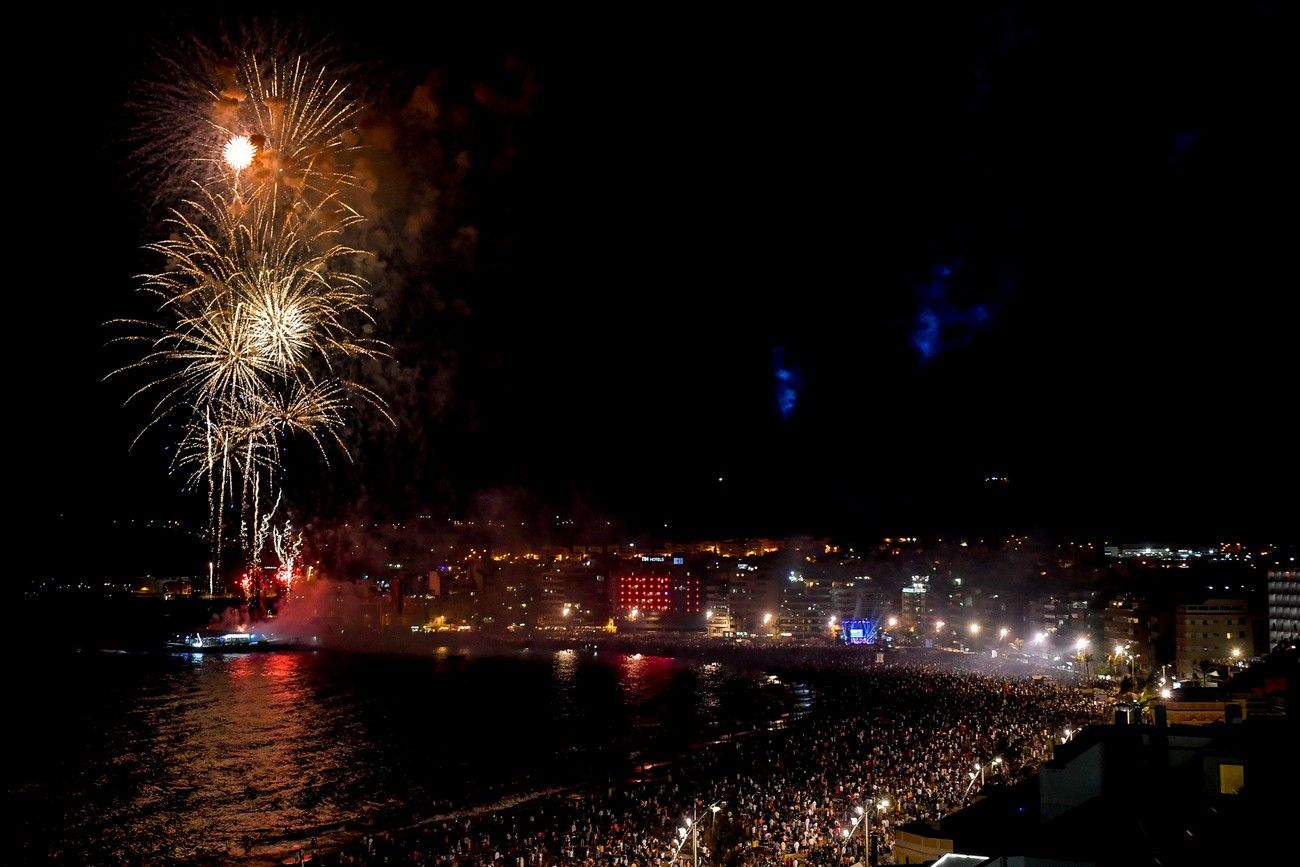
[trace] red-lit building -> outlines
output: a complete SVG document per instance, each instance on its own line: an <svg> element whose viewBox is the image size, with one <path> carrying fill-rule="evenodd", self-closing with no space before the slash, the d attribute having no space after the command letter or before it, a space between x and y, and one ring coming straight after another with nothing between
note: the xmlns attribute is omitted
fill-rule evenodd
<svg viewBox="0 0 1300 867"><path fill-rule="evenodd" d="M626 563L614 572L611 590L611 607L620 628L635 629L673 629L677 630L704 629L704 594L702 578L685 567L684 557L668 555L644 555L638 560Z"/></svg>

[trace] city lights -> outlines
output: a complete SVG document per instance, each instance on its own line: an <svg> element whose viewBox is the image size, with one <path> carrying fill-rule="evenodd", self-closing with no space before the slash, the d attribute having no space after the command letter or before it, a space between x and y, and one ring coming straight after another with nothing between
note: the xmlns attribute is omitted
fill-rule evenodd
<svg viewBox="0 0 1300 867"><path fill-rule="evenodd" d="M636 608L643 612L678 612L693 613L702 611L701 601L702 589L700 578L690 575L676 578L668 574L632 574L619 577L616 583L618 607L622 609Z"/></svg>
<svg viewBox="0 0 1300 867"><path fill-rule="evenodd" d="M976 622L974 622L969 625L969 631L971 635L978 635L980 631L980 625Z"/></svg>

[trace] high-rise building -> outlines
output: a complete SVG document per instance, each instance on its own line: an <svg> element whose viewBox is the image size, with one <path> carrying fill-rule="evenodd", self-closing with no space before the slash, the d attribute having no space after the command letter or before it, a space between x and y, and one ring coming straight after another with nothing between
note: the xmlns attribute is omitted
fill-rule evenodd
<svg viewBox="0 0 1300 867"><path fill-rule="evenodd" d="M834 603L836 596L832 581L827 579L808 578L792 573L782 585L779 622L779 634L801 640L808 640L828 636L838 618Z"/></svg>
<svg viewBox="0 0 1300 867"><path fill-rule="evenodd" d="M1069 621L1066 627L1073 641L1084 637L1092 643L1100 639L1104 631L1104 614L1099 592L1094 590L1077 590L1069 593L1068 600Z"/></svg>
<svg viewBox="0 0 1300 867"><path fill-rule="evenodd" d="M1280 645L1292 645L1300 641L1300 570L1272 568L1267 571L1269 632L1269 651Z"/></svg>
<svg viewBox="0 0 1300 867"><path fill-rule="evenodd" d="M1143 597L1135 594L1123 594L1109 600L1103 614L1103 647L1108 654L1117 646L1123 647L1132 654L1140 656L1140 664L1149 667L1153 662L1150 640L1150 633L1147 602Z"/></svg>
<svg viewBox="0 0 1300 867"><path fill-rule="evenodd" d="M929 576L914 575L910 584L903 587L901 592L900 611L902 622L905 627L923 628L929 624L932 619L934 604L930 597Z"/></svg>
<svg viewBox="0 0 1300 867"><path fill-rule="evenodd" d="M1202 670L1197 665L1202 662L1217 664L1219 670L1252 655L1254 650L1247 599L1210 599L1201 604L1177 605L1175 618L1176 672L1178 677L1193 677Z"/></svg>
<svg viewBox="0 0 1300 867"><path fill-rule="evenodd" d="M730 576L728 584L727 609L733 635L769 635L776 630L781 600L781 586L779 582L779 571L770 563L757 564L748 562L739 562Z"/></svg>
<svg viewBox="0 0 1300 867"><path fill-rule="evenodd" d="M1050 594L1041 597L1034 603L1027 619L1031 624L1031 628L1035 627L1049 635L1061 634L1066 633L1070 618L1070 612L1068 600L1059 594Z"/></svg>
<svg viewBox="0 0 1300 867"><path fill-rule="evenodd" d="M644 555L640 559L615 570L612 590L613 612L625 621L628 628L652 630L667 629L704 629L704 603L702 580L685 567L683 556Z"/></svg>

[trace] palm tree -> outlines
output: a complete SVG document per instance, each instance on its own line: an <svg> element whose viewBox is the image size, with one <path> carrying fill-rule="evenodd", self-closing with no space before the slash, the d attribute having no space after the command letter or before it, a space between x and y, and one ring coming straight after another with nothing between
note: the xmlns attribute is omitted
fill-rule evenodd
<svg viewBox="0 0 1300 867"><path fill-rule="evenodd" d="M1120 683L1118 701L1129 703L1139 708L1142 720L1146 720L1148 707L1159 697L1159 685L1155 678L1144 672L1139 672L1137 677L1124 677Z"/></svg>

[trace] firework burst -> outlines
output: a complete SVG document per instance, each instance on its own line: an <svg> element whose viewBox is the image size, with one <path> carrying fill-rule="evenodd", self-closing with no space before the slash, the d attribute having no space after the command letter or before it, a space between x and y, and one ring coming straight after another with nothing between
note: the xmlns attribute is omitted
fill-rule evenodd
<svg viewBox="0 0 1300 867"><path fill-rule="evenodd" d="M227 33L214 45L198 41L157 49L153 76L134 91L129 104L137 120L134 131L134 172L159 204L184 197L192 183L237 190L246 197L274 198L288 204L329 194L353 182L349 170L355 146L353 128L360 107L351 90L343 83L329 46L302 38L303 28L278 29L258 27Z"/></svg>
<svg viewBox="0 0 1300 867"><path fill-rule="evenodd" d="M342 266L359 252L337 241L341 228L322 228L314 221L275 215L271 206L238 206L222 196L202 189L201 196L189 201L169 219L173 237L147 246L163 258L166 269L143 277L142 290L157 299L156 319L121 321L134 332L120 339L142 341L148 350L121 371L144 369L157 372L132 397L160 393L153 411L156 419L179 406L210 405L244 394L261 394L270 380L315 382L318 370L332 371L344 359L382 355L384 343L357 335L356 327L371 322L365 282Z"/></svg>
<svg viewBox="0 0 1300 867"><path fill-rule="evenodd" d="M166 219L170 237L146 246L164 261L161 270L142 276L141 290L156 299L151 318L117 321L127 332L117 339L140 347L136 357L114 374L142 374L145 380L127 400L152 402L147 431L166 418L179 422L173 467L208 492L214 546L221 547L227 506L239 506L241 540L250 562L261 557L270 516L278 508L282 450L289 438L306 437L327 462L331 445L346 453L340 435L355 396L385 411L379 395L344 378L341 372L358 359L384 355L387 346L359 332L372 323L369 287L348 265L364 252L342 243L341 235L361 217L346 199L353 183L348 170L351 126L359 110L342 85L298 56L285 60L247 52L234 62L209 62L207 96L198 96L206 120L188 128L202 143L202 154L184 157L184 168L193 168L188 194ZM292 546L277 535L275 546L283 564ZM274 491L276 506L264 513L260 503Z"/></svg>

